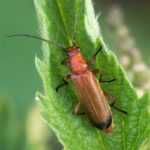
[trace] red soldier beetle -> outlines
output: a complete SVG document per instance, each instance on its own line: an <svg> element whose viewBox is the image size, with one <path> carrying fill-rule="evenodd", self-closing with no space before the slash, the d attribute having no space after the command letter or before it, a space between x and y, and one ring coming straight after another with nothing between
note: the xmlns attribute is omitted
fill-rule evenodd
<svg viewBox="0 0 150 150"><path fill-rule="evenodd" d="M79 109L81 105L85 110L85 112L88 116L93 125L97 128L102 130L107 133L111 133L113 128L112 115L109 105L106 100L105 96L107 96L112 99L114 98L111 95L107 93L103 93L98 81L95 77L94 74L98 73L102 70L98 69L92 70L93 71L88 70L88 67L92 65L95 62L97 54L102 50L102 45L99 50L94 54L93 59L91 62L86 62L82 55L80 53L80 49L74 43L74 45L68 48L66 52L68 56L62 63L63 65L71 67L70 68L71 73L70 75L66 75L63 79L64 83L60 85L56 88L57 93L59 89L60 88L68 84L67 79L71 79L76 90L77 94L79 98L79 102L75 105L74 110L74 114L85 114L83 113L79 113ZM114 108L122 112L123 113L127 114L127 112L115 106L114 107L115 101L110 105ZM107 83L115 81L115 79L113 79L109 81L104 81L100 78L101 83L102 82L107 82Z"/></svg>
<svg viewBox="0 0 150 150"><path fill-rule="evenodd" d="M111 133L113 128L113 123L111 110L105 96L109 97L114 101L111 105L113 108L125 114L127 114L127 112L123 110L122 110L114 105L115 103L114 99L110 94L106 93L103 92L98 81L94 75L102 71L100 70L102 69L96 69L91 71L89 70L89 66L93 65L96 60L96 57L102 49L104 47L100 46L100 47L96 53L94 54L93 59L91 62L86 62L86 61L83 57L80 52L80 48L75 44L75 32L77 28L78 19L80 14L81 9L83 5L84 0L83 0L80 8L77 15L73 34L72 43L74 44L68 48L65 46L56 42L55 42L41 38L36 36L24 34L19 34L7 36L9 37L20 36L24 36L39 39L44 41L55 45L58 47L62 48L66 53L68 57L64 59L61 63L62 64L69 67L70 69L71 74L69 75L64 76L63 81L64 83L58 86L57 85L56 91L58 92L59 89L64 86L68 84L67 79L71 80L76 90L79 100L79 102L75 105L74 110L74 114L78 115L83 114L87 114L87 115L94 126L99 129L105 132L106 133ZM105 83L109 83L115 81L115 79L113 79L109 81L103 81L101 77L100 77L99 81ZM80 113L79 110L81 106L85 109L85 113Z"/></svg>

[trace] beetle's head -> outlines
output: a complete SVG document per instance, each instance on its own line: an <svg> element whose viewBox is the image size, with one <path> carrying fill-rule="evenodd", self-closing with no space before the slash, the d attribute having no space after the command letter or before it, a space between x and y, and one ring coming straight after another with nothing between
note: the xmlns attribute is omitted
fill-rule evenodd
<svg viewBox="0 0 150 150"><path fill-rule="evenodd" d="M67 53L69 56L73 56L78 54L80 50L80 48L75 45L72 46L67 49Z"/></svg>

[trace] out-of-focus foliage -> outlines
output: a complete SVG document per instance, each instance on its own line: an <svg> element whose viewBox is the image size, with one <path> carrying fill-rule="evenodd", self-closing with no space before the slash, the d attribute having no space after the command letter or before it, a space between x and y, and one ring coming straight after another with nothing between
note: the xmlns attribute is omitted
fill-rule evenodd
<svg viewBox="0 0 150 150"><path fill-rule="evenodd" d="M134 38L130 36L129 30L124 20L124 14L122 9L121 6L117 5L112 7L111 7L108 13L107 22L108 20L108 25L112 34L113 38L114 43L115 42L117 50L114 51L118 54L118 57L121 63L127 72L127 74L130 80L135 87L137 92L139 96L142 96L146 90L150 90L150 69L145 63L142 57L142 55L139 49L137 47L136 49L136 44Z"/></svg>
<svg viewBox="0 0 150 150"><path fill-rule="evenodd" d="M0 96L0 149L3 150L18 150L24 148L25 144L25 133L23 129L23 126L20 125L17 119L14 105L10 102L10 99L4 96Z"/></svg>
<svg viewBox="0 0 150 150"><path fill-rule="evenodd" d="M39 108L36 106L32 107L27 117L25 120L24 124L19 124L18 118L16 113L14 103L13 105L10 99L5 96L0 96L0 150L60 150L62 147L60 143L58 143L58 141L55 135L42 120L40 116Z"/></svg>

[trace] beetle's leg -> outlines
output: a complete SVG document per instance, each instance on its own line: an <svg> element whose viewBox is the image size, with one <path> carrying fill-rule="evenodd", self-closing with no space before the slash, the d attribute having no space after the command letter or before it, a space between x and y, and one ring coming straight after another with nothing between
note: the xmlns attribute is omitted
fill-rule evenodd
<svg viewBox="0 0 150 150"><path fill-rule="evenodd" d="M125 114L126 115L128 115L128 112L119 108L115 106L115 100L111 105L111 107Z"/></svg>
<svg viewBox="0 0 150 150"><path fill-rule="evenodd" d="M81 104L79 101L74 107L73 114L78 115L84 115L86 113L84 112L79 112L79 111Z"/></svg>
<svg viewBox="0 0 150 150"><path fill-rule="evenodd" d="M70 63L68 58L66 58L60 63L65 66L70 66Z"/></svg>
<svg viewBox="0 0 150 150"><path fill-rule="evenodd" d="M63 84L57 86L56 88L56 92L58 92L58 90L62 87L67 85L68 83L66 80L71 78L71 75L67 75L63 77L63 82L65 83L61 83Z"/></svg>
<svg viewBox="0 0 150 150"><path fill-rule="evenodd" d="M100 77L99 82L106 83L110 83L116 81L115 77L114 79L105 81L106 80L102 80L102 75L100 75Z"/></svg>
<svg viewBox="0 0 150 150"><path fill-rule="evenodd" d="M93 56L93 59L95 62L96 58L96 57L98 54L102 49L102 44L100 47Z"/></svg>
<svg viewBox="0 0 150 150"><path fill-rule="evenodd" d="M116 81L115 77L114 79L105 81L106 80L102 80L102 75L100 75L100 77L99 82L106 83L110 83ZM102 71L102 69L95 69L91 71L93 74L96 74Z"/></svg>
<svg viewBox="0 0 150 150"><path fill-rule="evenodd" d="M102 69L95 69L91 71L93 74L96 74L102 71Z"/></svg>
<svg viewBox="0 0 150 150"><path fill-rule="evenodd" d="M91 61L87 63L88 65L89 66L90 66L94 64L96 60L96 57L101 50L102 50L102 45L96 52L93 56L93 57L92 61Z"/></svg>
<svg viewBox="0 0 150 150"><path fill-rule="evenodd" d="M125 114L126 115L128 115L128 112L117 107L115 105L116 102L115 97L114 98L111 94L107 93L104 93L105 96L112 100L112 104L111 102L110 106L118 111L119 111Z"/></svg>

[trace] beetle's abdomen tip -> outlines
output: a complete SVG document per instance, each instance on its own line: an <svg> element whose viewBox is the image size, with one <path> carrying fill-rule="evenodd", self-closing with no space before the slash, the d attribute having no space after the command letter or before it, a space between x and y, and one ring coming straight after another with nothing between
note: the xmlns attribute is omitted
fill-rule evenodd
<svg viewBox="0 0 150 150"><path fill-rule="evenodd" d="M113 126L114 126L112 121L112 117L110 117L110 118L103 122L99 123L93 123L94 127L95 127L107 133L111 133L112 131Z"/></svg>

